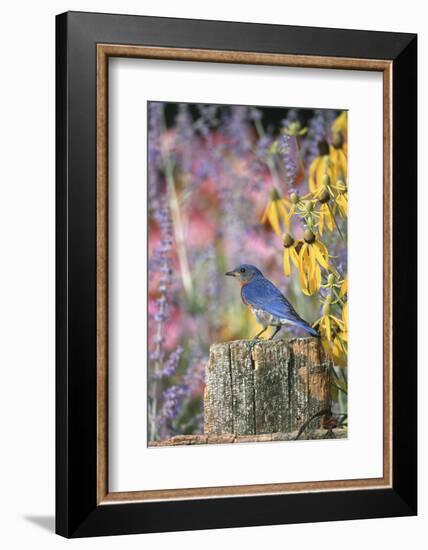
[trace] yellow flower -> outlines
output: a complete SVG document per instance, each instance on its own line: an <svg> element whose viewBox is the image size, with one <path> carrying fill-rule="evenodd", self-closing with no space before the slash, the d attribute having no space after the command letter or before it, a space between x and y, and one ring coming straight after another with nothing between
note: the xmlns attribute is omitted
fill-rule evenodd
<svg viewBox="0 0 428 550"><path fill-rule="evenodd" d="M346 359L348 351L347 352L348 332L348 306L346 301L342 309L342 316L343 330L339 331L335 336L333 342L333 347L332 352L333 358L337 365L342 366L346 366L347 362Z"/></svg>
<svg viewBox="0 0 428 550"><path fill-rule="evenodd" d="M327 270L330 269L328 261L329 254L325 245L317 239L315 235L311 230L307 229L304 234L304 241L299 252L299 279L302 291L307 295L311 295L318 291L321 285L321 267Z"/></svg>
<svg viewBox="0 0 428 550"><path fill-rule="evenodd" d="M318 221L318 227L320 235L322 235L325 225L331 231L333 230L335 221L334 219L335 203L331 207L328 203L330 199L330 195L328 191L324 190L321 194L318 200L308 199L309 194L299 198L296 194L292 194L291 199L293 199L293 195L297 196L297 199L291 201L291 207L289 213L290 217L296 213L301 216L308 227L314 227L317 219ZM319 210L316 210L316 205L318 201L321 204Z"/></svg>
<svg viewBox="0 0 428 550"><path fill-rule="evenodd" d="M346 366L347 362L347 303L344 304L342 311L342 319L338 318L331 313L331 306L338 302L333 300L332 296L328 295L324 303L322 317L315 322L313 326L317 329L321 336L321 342L326 352L332 359L337 366Z"/></svg>
<svg viewBox="0 0 428 550"><path fill-rule="evenodd" d="M329 231L333 231L334 227L334 214L332 208L328 203L322 203L320 207L319 212L318 230L321 236L326 226L329 230Z"/></svg>
<svg viewBox="0 0 428 550"><path fill-rule="evenodd" d="M326 189L334 197L337 190L345 190L347 174L347 159L345 154L341 149L337 149L330 145L328 155L320 156L316 157L312 162L309 171L309 187L311 192L317 197Z"/></svg>
<svg viewBox="0 0 428 550"><path fill-rule="evenodd" d="M314 206L316 201L312 200L308 200L310 193L300 196L297 192L293 191L289 196L289 200L285 199L287 205L289 209L288 214L290 219L294 214L300 214L307 222L307 218L312 216L314 212Z"/></svg>
<svg viewBox="0 0 428 550"><path fill-rule="evenodd" d="M328 155L320 156L316 157L311 164L309 171L309 187L311 192L323 205L319 212L323 214L321 233L324 227L324 221L333 224L334 220L335 206L337 205L339 212L343 217L347 216L347 187L346 183L347 173L347 159L345 153L340 149L330 146ZM328 204L330 200L334 201L332 205Z"/></svg>
<svg viewBox="0 0 428 550"><path fill-rule="evenodd" d="M333 134L341 134L345 140L346 140L348 129L348 115L347 111L343 111L335 120L332 125L331 128Z"/></svg>
<svg viewBox="0 0 428 550"><path fill-rule="evenodd" d="M275 233L280 237L282 233L281 229L280 220L281 218L288 229L289 226L289 214L287 210L287 203L285 199L281 198L275 187L271 194L270 200L264 211L261 221L264 225L268 220Z"/></svg>
<svg viewBox="0 0 428 550"><path fill-rule="evenodd" d="M338 192L338 193L335 199L337 205L340 213L342 217L346 217L348 213L348 201L346 187L343 183L343 190ZM341 182L338 183L341 184Z"/></svg>
<svg viewBox="0 0 428 550"><path fill-rule="evenodd" d="M329 354L333 361L336 366L345 367L347 366L347 350L346 345L343 339L337 335L336 335L331 343L322 338L321 337L321 342L325 351Z"/></svg>
<svg viewBox="0 0 428 550"><path fill-rule="evenodd" d="M347 177L347 157L345 153L342 149L336 148L334 146L330 146L329 151L329 157L333 163L332 170L332 175L336 180L341 179L345 180Z"/></svg>
<svg viewBox="0 0 428 550"><path fill-rule="evenodd" d="M283 264L284 266L284 274L289 277L291 273L291 266L290 259L297 269L299 266L299 258L297 250L302 244L300 241L296 242L291 235L288 233L283 236L284 256Z"/></svg>
<svg viewBox="0 0 428 550"><path fill-rule="evenodd" d="M319 330L320 334L324 335L329 342L333 342L333 336L339 331L344 330L344 325L343 321L334 316L331 312L331 306L338 301L334 301L332 295L327 295L323 307L323 314L321 318L317 320L314 324L314 328L317 328Z"/></svg>
<svg viewBox="0 0 428 550"><path fill-rule="evenodd" d="M326 280L326 283L321 285L322 288L327 289L332 289L334 293L336 289L340 289L343 285L345 281L340 279L340 277L338 273L329 273L329 274Z"/></svg>

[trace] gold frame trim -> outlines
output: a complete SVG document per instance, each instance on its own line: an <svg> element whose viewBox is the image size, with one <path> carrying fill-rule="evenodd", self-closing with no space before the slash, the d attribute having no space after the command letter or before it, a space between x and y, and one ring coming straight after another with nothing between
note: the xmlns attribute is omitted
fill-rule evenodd
<svg viewBox="0 0 428 550"><path fill-rule="evenodd" d="M392 62L383 60L368 60L353 58L345 58L194 49L98 44L97 49L97 505L106 505L111 503L206 498L304 492L388 488L392 485L392 275ZM383 304L383 478L307 482L264 484L233 486L121 492L109 492L108 487L108 61L109 57L125 57L155 59L267 65L294 67L377 71L383 73L383 203L384 246L383 279L384 289Z"/></svg>

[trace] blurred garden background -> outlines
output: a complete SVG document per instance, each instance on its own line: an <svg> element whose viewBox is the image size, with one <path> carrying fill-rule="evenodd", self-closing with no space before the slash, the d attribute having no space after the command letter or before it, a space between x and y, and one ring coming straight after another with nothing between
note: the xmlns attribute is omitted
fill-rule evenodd
<svg viewBox="0 0 428 550"><path fill-rule="evenodd" d="M347 416L347 222L347 112L332 110L148 102L148 259L149 276L148 299L149 308L148 423L148 440L160 440L174 435L203 433L203 405L204 373L211 343L253 337L260 329L251 313L241 302L239 284L223 275L241 263L254 264L281 289L300 315L320 331L324 348L335 363L331 390L338 422L345 424ZM306 336L302 331L284 328L277 337Z"/></svg>

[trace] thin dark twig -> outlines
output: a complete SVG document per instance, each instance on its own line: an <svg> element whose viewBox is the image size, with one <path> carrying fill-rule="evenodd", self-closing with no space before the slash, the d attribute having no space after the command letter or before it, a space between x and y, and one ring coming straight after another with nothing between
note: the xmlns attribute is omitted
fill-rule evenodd
<svg viewBox="0 0 428 550"><path fill-rule="evenodd" d="M331 416L331 410L329 409L322 409L322 410L318 412L311 417L306 421L304 422L300 428L296 437L295 436L295 440L298 440L312 420L323 415L327 415Z"/></svg>

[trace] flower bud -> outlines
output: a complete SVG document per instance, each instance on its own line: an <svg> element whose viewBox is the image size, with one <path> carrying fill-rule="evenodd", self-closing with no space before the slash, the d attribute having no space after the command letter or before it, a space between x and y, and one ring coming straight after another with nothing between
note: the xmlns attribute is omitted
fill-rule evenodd
<svg viewBox="0 0 428 550"><path fill-rule="evenodd" d="M287 233L283 236L283 244L285 248L287 248L291 247L294 243L295 242L291 234Z"/></svg>
<svg viewBox="0 0 428 550"><path fill-rule="evenodd" d="M297 136L299 133L301 129L301 123L298 121L294 121L290 123L287 129L289 131L287 132L290 136L291 135Z"/></svg>
<svg viewBox="0 0 428 550"><path fill-rule="evenodd" d="M297 204L299 201L299 197L297 193L295 192L294 192L290 194L290 199L293 204Z"/></svg>
<svg viewBox="0 0 428 550"><path fill-rule="evenodd" d="M330 303L329 304L328 302L323 305L323 315L326 316L330 315L331 308Z"/></svg>
<svg viewBox="0 0 428 550"><path fill-rule="evenodd" d="M277 189L275 188L274 187L270 194L272 202L273 201L277 201L276 200L280 199L280 195Z"/></svg>
<svg viewBox="0 0 428 550"><path fill-rule="evenodd" d="M315 240L315 236L313 232L311 230L307 229L306 229L303 236L306 243L310 244L314 242Z"/></svg>
<svg viewBox="0 0 428 550"><path fill-rule="evenodd" d="M319 199L319 203L324 204L329 202L331 197L329 191L326 189L324 189L320 195Z"/></svg>
<svg viewBox="0 0 428 550"><path fill-rule="evenodd" d="M311 201L307 201L304 206L304 209L305 213L309 214L313 211L314 207L314 203Z"/></svg>

